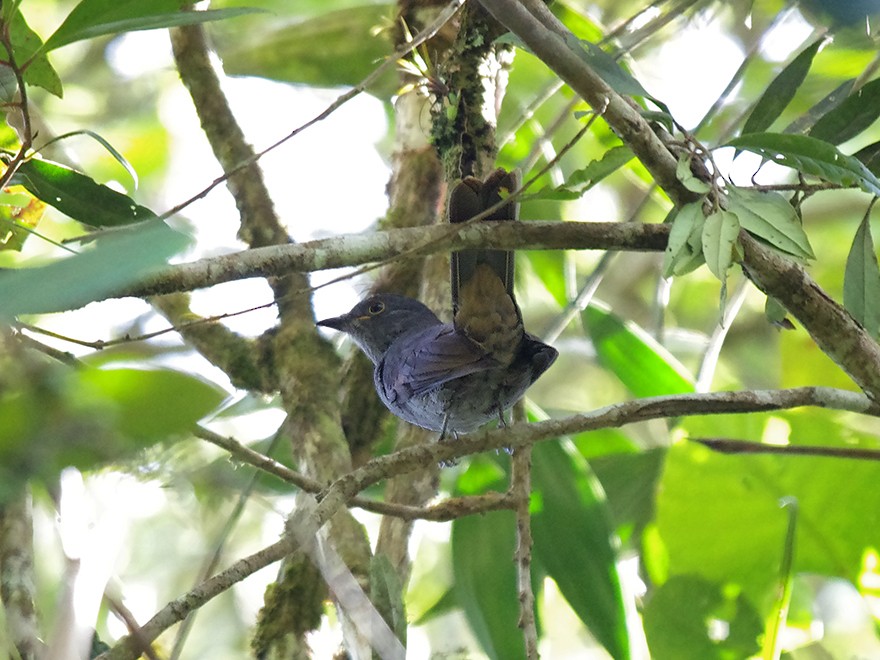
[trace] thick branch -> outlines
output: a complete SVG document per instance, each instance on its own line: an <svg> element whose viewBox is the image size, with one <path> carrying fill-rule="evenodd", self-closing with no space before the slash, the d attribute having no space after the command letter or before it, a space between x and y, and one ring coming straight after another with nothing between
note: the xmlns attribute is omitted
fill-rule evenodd
<svg viewBox="0 0 880 660"><path fill-rule="evenodd" d="M804 326L819 347L831 358L875 401L880 401L880 347L844 308L827 295L799 264L779 256L742 231L741 238L744 249L744 268L749 276L760 289L780 301Z"/></svg>
<svg viewBox="0 0 880 660"><path fill-rule="evenodd" d="M119 292L111 297L144 296L192 290L243 279L281 275L293 271L306 272L358 265L406 256L422 255L447 249L494 247L508 249L591 249L659 251L665 249L668 232L666 225L640 225L632 223L579 223L573 222L532 221L517 223L478 223L453 227L446 225L397 229L360 234L349 234L303 243L258 248L169 267L128 290Z"/></svg>

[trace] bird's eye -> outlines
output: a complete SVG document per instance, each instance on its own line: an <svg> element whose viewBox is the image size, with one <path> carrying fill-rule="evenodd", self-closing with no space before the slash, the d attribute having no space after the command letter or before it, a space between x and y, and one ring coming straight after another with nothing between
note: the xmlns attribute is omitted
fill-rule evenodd
<svg viewBox="0 0 880 660"><path fill-rule="evenodd" d="M375 302L367 309L371 315L377 315L383 312L385 308L385 304L381 302Z"/></svg>

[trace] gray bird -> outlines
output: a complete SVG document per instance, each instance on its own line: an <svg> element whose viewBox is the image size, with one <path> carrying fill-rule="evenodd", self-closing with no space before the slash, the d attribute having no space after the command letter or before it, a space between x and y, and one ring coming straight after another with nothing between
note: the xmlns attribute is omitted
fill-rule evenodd
<svg viewBox="0 0 880 660"><path fill-rule="evenodd" d="M521 398L530 385L551 366L558 354L555 349L524 331L521 314L513 293L513 253L501 250L462 250L452 254L453 323L442 323L434 313L418 300L391 294L373 294L342 316L319 321L318 325L333 328L349 334L374 365L374 383L380 399L391 412L409 422L445 435L469 432L496 418L503 422L503 412ZM463 222L502 200L501 191L516 190L516 174L498 170L484 181L469 177L454 186L448 206L450 222ZM489 216L487 220L516 220L516 205L507 204Z"/></svg>

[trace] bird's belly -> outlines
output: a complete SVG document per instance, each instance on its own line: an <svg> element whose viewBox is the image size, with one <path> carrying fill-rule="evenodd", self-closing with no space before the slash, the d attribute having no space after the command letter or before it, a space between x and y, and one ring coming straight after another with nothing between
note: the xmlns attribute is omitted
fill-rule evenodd
<svg viewBox="0 0 880 660"><path fill-rule="evenodd" d="M449 381L418 395L412 396L401 405L392 407L392 411L411 423L436 431L441 431L446 424L447 433L465 433L476 429L490 421L499 419L501 412L513 405L524 393L531 381L530 374L512 374L508 369L498 369L473 374Z"/></svg>

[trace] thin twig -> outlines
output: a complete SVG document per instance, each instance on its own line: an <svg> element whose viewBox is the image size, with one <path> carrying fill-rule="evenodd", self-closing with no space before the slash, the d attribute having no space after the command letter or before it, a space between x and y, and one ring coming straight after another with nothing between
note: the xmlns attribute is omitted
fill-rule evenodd
<svg viewBox="0 0 880 660"><path fill-rule="evenodd" d="M779 445L725 438L689 438L690 441L699 443L715 451L726 454L773 454L840 458L862 460L880 461L880 450L855 447L839 447L804 445Z"/></svg>
<svg viewBox="0 0 880 660"><path fill-rule="evenodd" d="M532 561L532 545L530 500L531 488L531 446L518 449L513 454L511 466L511 481L509 493L516 503L516 517L517 539L515 554L515 561L520 614L518 624L523 632L526 659L533 660L538 659L538 635L535 614L535 599L532 587L531 565Z"/></svg>

